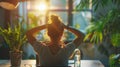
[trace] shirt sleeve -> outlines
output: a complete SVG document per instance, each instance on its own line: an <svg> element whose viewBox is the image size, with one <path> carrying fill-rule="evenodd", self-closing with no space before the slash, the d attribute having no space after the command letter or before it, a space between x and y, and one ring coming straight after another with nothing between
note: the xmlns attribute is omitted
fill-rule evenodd
<svg viewBox="0 0 120 67"><path fill-rule="evenodd" d="M67 44L66 47L67 55L70 56L76 48L74 43L72 42L71 42Z"/></svg>

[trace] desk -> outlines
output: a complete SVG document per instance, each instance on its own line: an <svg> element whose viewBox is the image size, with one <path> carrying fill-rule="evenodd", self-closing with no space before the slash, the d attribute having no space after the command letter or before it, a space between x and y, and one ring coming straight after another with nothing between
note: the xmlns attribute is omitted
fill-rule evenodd
<svg viewBox="0 0 120 67"><path fill-rule="evenodd" d="M104 67L104 65L98 60L81 60L81 67ZM36 61L34 60L22 60L22 62L21 67L35 67ZM10 60L0 60L0 67L10 67ZM74 67L74 61L73 60L69 60L69 62L68 60L69 66Z"/></svg>

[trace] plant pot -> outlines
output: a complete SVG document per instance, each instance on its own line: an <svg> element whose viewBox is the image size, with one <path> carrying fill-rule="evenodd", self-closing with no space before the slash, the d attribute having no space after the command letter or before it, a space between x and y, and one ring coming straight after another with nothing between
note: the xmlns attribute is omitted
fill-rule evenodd
<svg viewBox="0 0 120 67"><path fill-rule="evenodd" d="M10 59L11 67L20 67L22 58L22 51L20 52L16 52L10 51Z"/></svg>

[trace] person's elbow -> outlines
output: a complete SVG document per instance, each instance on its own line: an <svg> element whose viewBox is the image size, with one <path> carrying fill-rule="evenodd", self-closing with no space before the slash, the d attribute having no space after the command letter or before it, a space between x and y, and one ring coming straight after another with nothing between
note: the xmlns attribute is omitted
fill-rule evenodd
<svg viewBox="0 0 120 67"><path fill-rule="evenodd" d="M81 32L79 36L77 36L78 39L83 40L85 36L85 34Z"/></svg>
<svg viewBox="0 0 120 67"><path fill-rule="evenodd" d="M34 36L28 31L27 33L26 31L26 37L29 43L34 44L32 43L36 40Z"/></svg>
<svg viewBox="0 0 120 67"><path fill-rule="evenodd" d="M82 44L80 43L83 43L84 37L86 35L81 34L83 35L81 35L77 37L76 38L73 42L74 42L75 46L77 47Z"/></svg>

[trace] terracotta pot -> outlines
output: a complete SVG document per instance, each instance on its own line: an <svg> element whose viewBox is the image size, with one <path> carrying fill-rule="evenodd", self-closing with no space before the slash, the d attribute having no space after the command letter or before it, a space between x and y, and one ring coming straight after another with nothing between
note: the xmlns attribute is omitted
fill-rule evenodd
<svg viewBox="0 0 120 67"><path fill-rule="evenodd" d="M14 52L10 51L10 59L11 67L20 67L22 58L22 51L20 52Z"/></svg>

